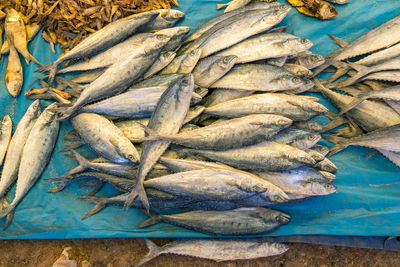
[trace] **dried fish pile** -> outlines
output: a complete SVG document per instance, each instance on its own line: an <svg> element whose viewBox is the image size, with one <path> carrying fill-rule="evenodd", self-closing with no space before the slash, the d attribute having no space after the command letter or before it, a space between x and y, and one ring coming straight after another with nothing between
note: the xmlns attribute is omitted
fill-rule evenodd
<svg viewBox="0 0 400 267"><path fill-rule="evenodd" d="M331 130L336 135L327 135L326 139L336 144L330 154L333 154L349 146L354 145L373 148L385 156L396 165L400 167L400 151L398 147L400 135L399 131L400 123L400 98L399 75L400 35L397 30L400 26L400 17L398 16L363 35L350 44L334 36L329 36L342 47L326 57L326 63L320 66L316 74L333 64L337 71L326 81L317 82L317 88L340 110L340 114L330 114L331 122L323 128L325 132ZM348 73L348 77L336 82L335 81ZM341 125L347 125L343 129L333 130Z"/></svg>
<svg viewBox="0 0 400 267"><path fill-rule="evenodd" d="M301 13L308 16L315 17L322 20L330 19L337 16L338 12L333 4L345 4L349 1L347 0L293 0L287 0L293 6Z"/></svg>
<svg viewBox="0 0 400 267"><path fill-rule="evenodd" d="M28 1L16 0L12 0L11 5L17 10L26 16L26 22L42 24L45 30L42 34L43 38L51 44L54 52L54 45L59 42L65 53L75 47L78 43L89 35L101 29L108 24L116 20L135 14L157 9L168 9L172 6L178 6L177 0L154 0L150 1L142 0L138 0L134 1L130 0L32 0Z"/></svg>

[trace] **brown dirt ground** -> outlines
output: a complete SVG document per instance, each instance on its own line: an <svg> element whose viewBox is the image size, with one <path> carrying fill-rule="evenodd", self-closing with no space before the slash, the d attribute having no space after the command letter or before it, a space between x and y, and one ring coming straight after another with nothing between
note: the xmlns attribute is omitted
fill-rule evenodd
<svg viewBox="0 0 400 267"><path fill-rule="evenodd" d="M70 258L78 261L78 267L83 260L87 260L97 267L120 267L131 266L148 251L140 239L89 239L87 240L9 240L0 242L0 267L38 266L50 266L58 258L64 247L72 247ZM365 249L329 246L302 244L290 244L290 250L283 255L250 261L244 261L217 263L209 260L173 255L163 255L150 262L145 266L179 267L184 266L227 266L232 267L240 266L287 267L310 266L327 267L336 266L340 267L361 266L365 267L374 266L400 266L400 253L380 250ZM155 239L154 241L159 245L167 243L167 239Z"/></svg>

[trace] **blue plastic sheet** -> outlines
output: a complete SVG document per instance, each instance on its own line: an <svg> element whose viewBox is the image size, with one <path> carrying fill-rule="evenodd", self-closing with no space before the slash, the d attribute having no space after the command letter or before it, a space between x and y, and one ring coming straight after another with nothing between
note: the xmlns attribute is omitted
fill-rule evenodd
<svg viewBox="0 0 400 267"><path fill-rule="evenodd" d="M345 235L368 236L392 236L400 234L400 184L399 169L381 155L363 156L372 150L361 148L350 148L330 158L339 168L335 184L338 188L338 193L328 196L316 197L297 203L280 205L275 208L290 214L292 218L290 223L271 233L270 236L287 235ZM69 123L63 123L56 148L48 167L38 182L18 207L13 222L7 230L0 232L0 238L77 238L122 237L196 237L205 235L196 232L161 223L145 229L138 229L134 227L148 217L135 209L125 210L118 206L111 206L83 222L80 218L94 205L75 199L90 192L88 188L81 188L75 183L69 186L63 191L57 194L45 193L52 185L44 179L61 175L77 164L58 151L65 145L62 138L71 128ZM346 40L351 41L373 28L400 14L400 1L393 0L377 1L368 0L360 1L350 0L348 5L337 6L339 15L330 21L322 21L301 15L294 8L281 24L287 26L289 33L308 38L315 43L311 51L324 55L338 47L325 35L330 33ZM22 95L32 87L40 88L36 80L38 74L34 72L37 67L32 63L28 66L24 63L24 83L23 92L16 100L7 93L4 80L7 63L7 58L3 57L0 67L2 71L0 81L0 116L10 114L15 125L20 119L31 102ZM180 0L180 10L186 13L186 18L179 24L189 26L193 29L221 12L215 10L215 5L221 1ZM29 49L41 63L48 64L58 57L52 53L48 44L38 35L29 45ZM104 196L110 196L115 193L114 188L106 187L100 194ZM337 111L325 98L320 101L333 111ZM325 118L318 118L319 122L324 123L329 121ZM79 150L87 156L87 150ZM14 187L9 198L14 196ZM57 52L62 53L58 47Z"/></svg>

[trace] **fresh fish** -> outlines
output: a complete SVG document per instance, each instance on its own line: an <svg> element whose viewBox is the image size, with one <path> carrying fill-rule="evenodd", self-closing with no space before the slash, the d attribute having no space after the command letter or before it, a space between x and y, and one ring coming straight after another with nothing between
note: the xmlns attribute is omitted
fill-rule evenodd
<svg viewBox="0 0 400 267"><path fill-rule="evenodd" d="M400 125L396 125L380 129L355 137L347 139L330 135L325 135L324 138L329 141L335 143L335 146L331 148L331 152L327 155L330 156L340 151L349 146L362 146L372 148L379 150L386 150L398 153L400 152L400 143L398 139L400 138Z"/></svg>
<svg viewBox="0 0 400 267"><path fill-rule="evenodd" d="M57 66L69 60L88 57L92 56L117 44L128 37L133 35L141 26L154 20L160 13L156 11L150 11L144 13L136 14L117 20L109 24L87 37L67 53L62 56L52 63L38 70L42 71L49 72L49 81L51 84L57 72Z"/></svg>
<svg viewBox="0 0 400 267"><path fill-rule="evenodd" d="M379 51L365 57L353 63L366 66L373 66L382 63L386 61L400 56L400 43L398 44L397 44Z"/></svg>
<svg viewBox="0 0 400 267"><path fill-rule="evenodd" d="M11 117L7 115L3 117L3 118L0 125L0 167L2 164L5 156L8 149L11 138L12 130L12 122Z"/></svg>
<svg viewBox="0 0 400 267"><path fill-rule="evenodd" d="M328 110L322 105L316 102L314 98L310 98L306 96L302 96L270 93L263 93L249 96L227 101L207 108L204 113L207 114L222 117L240 117L252 114L274 114L283 116L291 119L295 121L298 120L306 120L319 115L325 114Z"/></svg>
<svg viewBox="0 0 400 267"><path fill-rule="evenodd" d="M139 56L147 51L146 48L150 49L157 46L157 43L162 42L160 43L165 44L167 36L163 35L151 33L140 33L142 34L137 34L122 42L90 58L88 61L84 60L77 63L69 66L65 68L60 69L56 72L59 74L77 71L84 71L100 69L108 67L115 63L119 63L124 61L127 57L127 55L131 56L135 54Z"/></svg>
<svg viewBox="0 0 400 267"><path fill-rule="evenodd" d="M294 128L311 131L317 132L321 132L322 130L322 126L319 124L311 120L306 120L308 121L297 121L292 124L293 129Z"/></svg>
<svg viewBox="0 0 400 267"><path fill-rule="evenodd" d="M193 73L195 84L206 88L210 86L219 79L227 73L233 66L237 61L237 56L231 55L226 56L211 56L203 59L198 63L193 71Z"/></svg>
<svg viewBox="0 0 400 267"><path fill-rule="evenodd" d="M134 89L126 91L126 92L89 105L84 106L80 110L80 112L85 113L95 113L103 115L114 116L122 118L143 118L150 117L155 109L157 105L158 101L163 93L167 88L162 86L160 87L154 87L138 89Z"/></svg>
<svg viewBox="0 0 400 267"><path fill-rule="evenodd" d="M236 55L238 58L237 63L244 63L271 58L277 58L291 55L295 55L312 47L313 43L306 39L297 37L287 33L273 32L258 35L245 40L226 49L216 54L218 56Z"/></svg>
<svg viewBox="0 0 400 267"><path fill-rule="evenodd" d="M231 100L251 95L254 91L245 90L225 89L214 89L210 95L207 98L204 104L207 108L208 107Z"/></svg>
<svg viewBox="0 0 400 267"><path fill-rule="evenodd" d="M184 39L190 30L190 28L185 26L182 26L178 27L174 27L156 31L156 33L169 36L170 38L169 42L168 42L164 48L165 51L175 51L179 49L182 44L183 39Z"/></svg>
<svg viewBox="0 0 400 267"><path fill-rule="evenodd" d="M183 18L184 18L185 14L182 12L178 10L174 9L158 9L156 10L159 14L155 19L148 23L143 25L140 29L140 31L144 32L157 30L161 30L167 28L173 27L177 22Z"/></svg>
<svg viewBox="0 0 400 267"><path fill-rule="evenodd" d="M200 26L195 30L193 32L185 41L185 42L189 42L193 41L198 38L204 33L208 31L210 29L217 24L226 20L230 18L238 15L244 12L247 12L252 10L263 9L267 9L281 5L281 4L277 2L269 3L263 2L259 2L257 3L253 3L247 6L238 9L228 13L225 13L210 20L206 22Z"/></svg>
<svg viewBox="0 0 400 267"><path fill-rule="evenodd" d="M332 182L333 181L336 179L336 175L329 172L321 171L319 171L326 179Z"/></svg>
<svg viewBox="0 0 400 267"><path fill-rule="evenodd" d="M138 267L163 254L173 254L190 256L198 258L204 258L213 260L217 262L232 260L247 260L264 257L279 255L287 251L289 247L280 243L273 243L260 241L242 240L237 239L221 240L195 239L183 239L177 240L161 247L159 247L151 241L145 238L146 245L149 250L148 254L142 258L139 262L133 266Z"/></svg>
<svg viewBox="0 0 400 267"><path fill-rule="evenodd" d="M67 108L61 111L62 115L61 119L66 119L70 117L86 104L106 97L118 94L126 89L145 73L158 57L161 49L168 41L170 37L162 36L164 41L155 43L153 47L140 48L141 51L128 56L126 60L117 64L110 66L103 74L84 89L76 101L73 106Z"/></svg>
<svg viewBox="0 0 400 267"><path fill-rule="evenodd" d="M315 144L311 149L318 152L324 156L325 157L329 152L329 148L325 146L317 144Z"/></svg>
<svg viewBox="0 0 400 267"><path fill-rule="evenodd" d="M283 129L289 127L293 120L291 120L279 115L255 114L239 118L228 120L190 131L173 135L166 135L154 133L153 131L149 132L150 136L145 138L145 140L162 140L188 147L201 149L224 150L232 148L238 148L251 145L262 142L271 138Z"/></svg>
<svg viewBox="0 0 400 267"><path fill-rule="evenodd" d="M257 91L276 91L296 89L305 85L302 79L294 75L283 68L271 65L263 64L242 64L233 67L227 74L210 86L210 88L224 88Z"/></svg>
<svg viewBox="0 0 400 267"><path fill-rule="evenodd" d="M101 115L90 113L82 113L71 119L72 125L79 135L84 141L87 144L100 156L112 162L122 164L137 164L140 158L140 156L138 152L131 142L126 138L120 129L116 127L113 123Z"/></svg>
<svg viewBox="0 0 400 267"><path fill-rule="evenodd" d="M151 87L164 86L169 87L175 83L187 77L183 74L172 73L170 74L161 74L155 75L150 78L144 80L134 84L129 88L132 89L138 89L142 88Z"/></svg>
<svg viewBox="0 0 400 267"><path fill-rule="evenodd" d="M315 164L315 160L306 152L292 146L280 143L268 141L251 146L221 151L190 149L181 149L182 152L192 155L201 156L206 158L224 163L236 168L249 170L270 171L280 171L293 169L305 165L311 166Z"/></svg>
<svg viewBox="0 0 400 267"><path fill-rule="evenodd" d="M9 42L11 43L10 48L10 52L8 58L8 62L5 79L6 85L8 91L12 96L17 97L19 94L22 88L23 82L23 70L21 62L17 51L14 45L13 36L7 34Z"/></svg>
<svg viewBox="0 0 400 267"><path fill-rule="evenodd" d="M291 60L290 63L303 66L307 68L308 69L313 69L325 63L325 61L324 57L317 54L312 53L312 52L307 51L298 54L297 57Z"/></svg>
<svg viewBox="0 0 400 267"><path fill-rule="evenodd" d="M201 49L195 49L189 53L182 55L183 57L176 72L178 73L187 74L192 72L199 60L201 55L202 51Z"/></svg>
<svg viewBox="0 0 400 267"><path fill-rule="evenodd" d="M384 103L374 101L366 100L353 109L347 112L346 115L359 125L363 130L368 132L394 125L399 124L400 122L400 115L395 111ZM335 106L341 109L352 102L355 98L351 96L335 92L327 88L321 84L319 80L315 79L317 89L321 91L323 95L329 99Z"/></svg>
<svg viewBox="0 0 400 267"><path fill-rule="evenodd" d="M249 11L244 14L244 16L235 16L232 22L230 22L222 28L218 29L214 32L198 46L202 49L202 58L229 47L249 37L257 34L266 31L282 21L289 11L290 7L286 5L282 5L266 10L259 10ZM201 37L192 43L194 44L203 37ZM214 31L211 28L210 31ZM198 48L195 45L194 48ZM190 50L186 52L192 51Z"/></svg>
<svg viewBox="0 0 400 267"><path fill-rule="evenodd" d="M8 216L7 217L6 223L4 228L7 228L13 217L15 209L36 182L43 172L50 160L50 158L57 140L59 129L59 122L56 118L56 114L53 110L55 103L46 108L36 121L26 140L21 157L15 196L12 202L0 211L0 217Z"/></svg>
<svg viewBox="0 0 400 267"><path fill-rule="evenodd" d="M282 67L286 62L288 58L288 56L282 56L284 57L270 58L265 60L265 63L271 65L277 66L278 67Z"/></svg>
<svg viewBox="0 0 400 267"><path fill-rule="evenodd" d="M153 64L143 76L144 79L146 79L154 75L159 72L172 62L176 55L176 54L177 53L168 51L169 52L161 52L160 57L160 58L156 60Z"/></svg>
<svg viewBox="0 0 400 267"><path fill-rule="evenodd" d="M190 100L192 96L194 86L193 75L189 74L182 80L166 90L161 97L158 104L149 121L148 127L160 134L173 134L178 132L182 125L189 108ZM149 205L143 185L143 182L148 173L153 167L159 158L165 151L168 147L170 143L166 141L148 141L143 144L141 156L141 161L139 167L137 179L137 185L134 190L132 190L125 206L129 207L137 196L140 198L147 210L149 210Z"/></svg>
<svg viewBox="0 0 400 267"><path fill-rule="evenodd" d="M182 213L165 215L157 214L151 215L152 217L138 225L139 228L145 227L160 222L160 221L180 226L200 232L215 235L227 235L231 236L235 235L250 235L266 233L271 231L284 224L288 223L290 219L290 216L281 212L265 208L250 208L245 207L228 211L193 211Z"/></svg>
<svg viewBox="0 0 400 267"><path fill-rule="evenodd" d="M69 80L75 83L80 84L90 83L92 82L99 77L105 72L105 69L99 69L101 70L87 71L83 72L77 75L76 75L70 79Z"/></svg>
<svg viewBox="0 0 400 267"><path fill-rule="evenodd" d="M301 148L305 151L318 163L321 161L323 161L325 158L325 156L317 151L307 148Z"/></svg>
<svg viewBox="0 0 400 267"><path fill-rule="evenodd" d="M320 161L313 167L319 170L327 172L334 173L337 171L337 168L333 162L332 162L327 158L326 158L321 161Z"/></svg>
<svg viewBox="0 0 400 267"><path fill-rule="evenodd" d="M6 17L5 22L5 30L8 41L12 40L13 45L18 52L24 57L27 64L29 64L30 60L34 61L36 64L40 64L29 52L27 46L27 41L26 30L24 22L22 18L19 13L14 9L8 8Z"/></svg>
<svg viewBox="0 0 400 267"><path fill-rule="evenodd" d="M240 8L245 6L251 2L253 0L233 0L225 4L217 4L216 7L217 10L222 8L225 7L227 8L224 11L224 13L226 13Z"/></svg>
<svg viewBox="0 0 400 267"><path fill-rule="evenodd" d="M239 171L235 171L226 169L201 169L177 173L147 180L144 182L145 188L152 188L178 196L199 201L230 201L242 199L258 194L274 202L286 202L287 196L280 188L252 174Z"/></svg>
<svg viewBox="0 0 400 267"><path fill-rule="evenodd" d="M269 140L272 141L280 143L289 144L293 146L297 147L301 149L308 149L312 147L321 139L321 135L317 133L305 130L293 128L286 128L270 138Z"/></svg>
<svg viewBox="0 0 400 267"><path fill-rule="evenodd" d="M255 172L259 177L268 181L276 185L280 188L287 193L298 195L303 195L311 196L332 194L332 193L336 192L336 187L328 180L318 171L312 168L308 167L301 167L289 171L283 172Z"/></svg>
<svg viewBox="0 0 400 267"><path fill-rule="evenodd" d="M33 126L41 113L40 104L39 100L35 100L29 107L24 115L20 120L13 135L9 144L3 168L1 175L0 184L0 198L3 198L9 189L14 183L16 181L21 159L22 154L25 144Z"/></svg>
<svg viewBox="0 0 400 267"><path fill-rule="evenodd" d="M165 166L173 172L175 173L179 172L183 172L195 170L206 169L220 169L237 171L237 170L227 165L217 162L212 162L195 160L187 159L177 159L166 157L160 157L159 162L164 166Z"/></svg>
<svg viewBox="0 0 400 267"><path fill-rule="evenodd" d="M293 64L288 63L283 66L284 68L295 75L300 77L304 77L306 78L311 77L313 73L307 68L301 65Z"/></svg>
<svg viewBox="0 0 400 267"><path fill-rule="evenodd" d="M31 41L40 30L41 29L41 25L36 23L34 23L26 25L26 38L28 43ZM8 40L5 40L1 47L0 54L5 54L9 53L9 45Z"/></svg>

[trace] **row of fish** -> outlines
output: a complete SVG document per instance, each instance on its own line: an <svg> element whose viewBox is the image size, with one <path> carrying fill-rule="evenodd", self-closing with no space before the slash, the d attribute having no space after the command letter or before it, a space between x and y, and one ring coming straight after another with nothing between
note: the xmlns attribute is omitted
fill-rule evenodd
<svg viewBox="0 0 400 267"><path fill-rule="evenodd" d="M400 90L398 77L400 48L399 50L400 36L396 31L400 26L400 18L399 16L366 33L351 43L334 36L330 36L341 48L333 52L326 57L326 63L320 66L316 74L323 70L331 64L337 69L328 81L317 81L317 90L321 92L340 110L340 114L330 114L331 122L324 127L324 131L332 130L341 125L346 125L345 129L333 130L334 135L326 135L326 139L336 144L332 149L331 155L351 145L362 146L375 149L395 164L400 167L399 133L400 121ZM342 79L347 73L349 77ZM340 77L340 81L334 82Z"/></svg>

